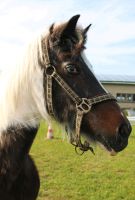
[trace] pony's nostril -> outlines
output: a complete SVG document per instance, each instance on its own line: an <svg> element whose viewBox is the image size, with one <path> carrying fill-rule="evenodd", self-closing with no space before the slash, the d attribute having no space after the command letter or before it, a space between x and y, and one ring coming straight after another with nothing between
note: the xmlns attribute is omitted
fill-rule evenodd
<svg viewBox="0 0 135 200"><path fill-rule="evenodd" d="M130 123L122 123L119 128L118 135L119 133L119 137L120 136L123 138L127 137L126 138L130 135L132 129Z"/></svg>

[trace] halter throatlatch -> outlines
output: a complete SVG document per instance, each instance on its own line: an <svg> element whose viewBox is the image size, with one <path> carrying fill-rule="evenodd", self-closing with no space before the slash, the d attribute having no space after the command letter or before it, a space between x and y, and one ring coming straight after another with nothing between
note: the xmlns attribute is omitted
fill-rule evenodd
<svg viewBox="0 0 135 200"><path fill-rule="evenodd" d="M64 90L68 95L72 99L76 106L76 113L75 132L75 138L73 139L71 139L71 144L75 146L75 149L78 154L77 148L79 148L81 150L82 154L86 151L90 150L93 154L94 153L93 149L90 145L88 141L84 141L84 143L82 143L80 134L80 130L82 121L83 115L87 114L91 109L92 105L108 100L117 100L109 93L108 93L98 96L89 99L85 98L80 98L72 89L63 79L57 72L55 68L50 62L48 51L48 43L47 39L42 41L43 58L44 62L43 65L45 66L46 82L46 92L47 106L48 112L51 116L55 117L54 110L53 112L52 93L52 79L54 79Z"/></svg>

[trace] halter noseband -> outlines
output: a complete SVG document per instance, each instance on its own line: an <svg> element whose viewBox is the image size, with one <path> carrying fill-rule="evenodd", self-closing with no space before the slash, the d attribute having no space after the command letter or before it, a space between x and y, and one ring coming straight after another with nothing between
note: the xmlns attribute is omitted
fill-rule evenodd
<svg viewBox="0 0 135 200"><path fill-rule="evenodd" d="M82 144L80 133L80 129L83 116L83 115L88 113L91 109L92 105L108 100L117 100L109 93L108 93L98 96L89 99L85 98L80 98L72 89L63 79L57 72L55 68L51 63L49 58L48 49L48 43L47 39L45 39L42 41L43 59L43 65L45 66L45 70L44 72L46 76L46 85L47 89L46 91L47 107L48 111L51 116L55 117L54 110L53 112L52 93L52 79L54 79L64 90L68 95L72 99L76 106L76 114L75 133L76 133L75 137L76 138L71 140L71 144L75 146L75 150L76 150L78 146L80 150L84 153L84 151L90 150L93 154L94 153L92 148L88 142L86 141L83 143Z"/></svg>

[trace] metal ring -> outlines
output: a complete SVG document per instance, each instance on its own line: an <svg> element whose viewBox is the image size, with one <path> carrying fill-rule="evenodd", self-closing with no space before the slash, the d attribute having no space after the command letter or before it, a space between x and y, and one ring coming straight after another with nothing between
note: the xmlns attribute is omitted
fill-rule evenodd
<svg viewBox="0 0 135 200"><path fill-rule="evenodd" d="M50 65L47 66L46 70L46 74L50 76L53 76L55 74L56 70L54 66L50 64Z"/></svg>

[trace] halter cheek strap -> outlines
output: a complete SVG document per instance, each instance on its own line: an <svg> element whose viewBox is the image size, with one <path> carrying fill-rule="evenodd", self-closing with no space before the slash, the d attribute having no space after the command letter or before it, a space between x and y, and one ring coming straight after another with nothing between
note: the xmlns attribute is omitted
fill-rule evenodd
<svg viewBox="0 0 135 200"><path fill-rule="evenodd" d="M83 115L87 114L91 109L92 105L108 100L117 100L109 93L108 93L98 96L89 99L85 98L80 98L72 89L63 79L57 72L55 68L50 62L48 51L48 44L47 40L43 40L42 44L43 54L44 63L43 64L45 67L46 83L46 95L47 103L46 101L48 112L51 116L55 117L52 100L52 79L54 79L63 89L76 105L76 114L75 133L75 139L73 140L71 140L71 142L75 147L76 150L78 146L82 152L89 150L93 152L94 154L92 147L90 147L90 144L86 141L83 143L82 144L80 133L80 129L82 121Z"/></svg>

